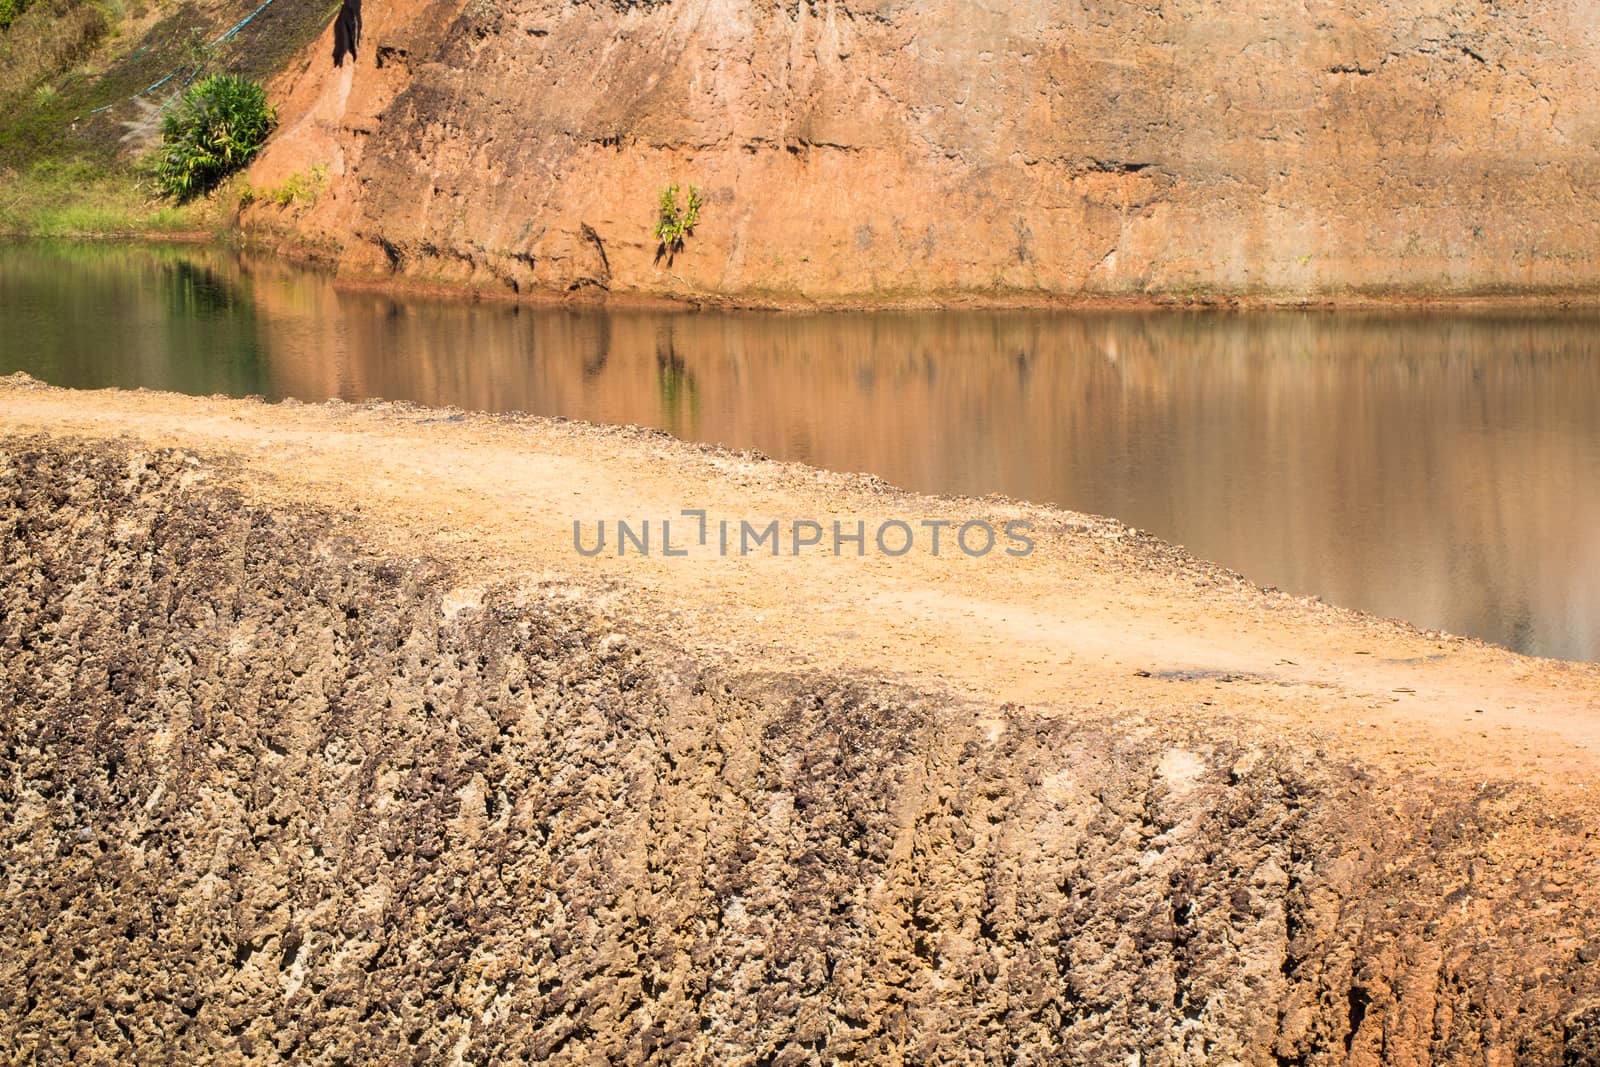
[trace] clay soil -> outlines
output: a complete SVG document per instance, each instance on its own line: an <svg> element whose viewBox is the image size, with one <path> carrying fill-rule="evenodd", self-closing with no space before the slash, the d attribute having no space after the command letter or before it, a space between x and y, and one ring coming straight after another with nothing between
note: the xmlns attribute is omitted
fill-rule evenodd
<svg viewBox="0 0 1600 1067"><path fill-rule="evenodd" d="M679 442L651 431L387 405L308 405L48 388L19 375L0 383L0 503L4 508L3 857L0 1060L8 1062L491 1062L683 1059L718 1062L1591 1063L1600 1045L1599 667L1536 659L1265 589L1110 520L1003 500L916 497L875 481ZM682 545L692 507L717 520L1028 521L1036 548L1029 556L807 551L580 556L572 524L669 518Z"/></svg>

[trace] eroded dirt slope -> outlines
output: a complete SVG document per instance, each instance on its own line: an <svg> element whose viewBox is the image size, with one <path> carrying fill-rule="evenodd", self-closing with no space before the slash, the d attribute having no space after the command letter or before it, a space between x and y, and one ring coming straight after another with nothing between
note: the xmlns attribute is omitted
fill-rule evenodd
<svg viewBox="0 0 1600 1067"><path fill-rule="evenodd" d="M1600 282L1600 129L1593 69L1600 54L1600 14L1583 0L1393 3L1358 0L966 3L959 0L666 0L570 3L563 0L398 0L369 5L359 57L334 68L331 29L276 86L284 124L251 176L268 189L319 164L329 168L330 188L313 208L256 202L244 220L258 236L335 259L348 275L462 283L504 293L543 290L662 295L743 302L1016 300L1092 297L1259 297L1273 300L1488 293L1593 293ZM659 259L651 232L658 192L672 182L699 184L708 197L701 224L672 262Z"/></svg>
<svg viewBox="0 0 1600 1067"><path fill-rule="evenodd" d="M626 1062L1593 1063L1600 1054L1600 907L1592 782L1593 675L1233 586L1224 573L1080 515L1050 536L1047 578L1098 610L1099 623L1053 631L1053 667L1033 678L970 631L908 621L924 656L870 652L873 590L927 581L918 571L853 571L863 606L822 607L844 572L799 572L771 596L861 632L850 642L820 628L760 632L768 604L739 601L741 581L771 587L782 572L743 561L587 564L556 537L574 492L644 491L848 509L881 487L623 431L398 409L301 408L142 394L72 394L8 380L0 404L0 856L0 1047L7 1062ZM1143 676L1085 646L1095 628L1117 649L1130 588L1154 637L1178 656L1202 654L1204 613L1228 611L1235 657L1291 652L1300 630L1320 632L1326 653L1279 655L1320 684L1162 668ZM1010 579L977 569L945 577L946 594L1011 615ZM1418 693L1381 702L1340 664L1374 651ZM1490 709L1458 716L1444 674ZM443 488L456 462L485 479Z"/></svg>
<svg viewBox="0 0 1600 1067"><path fill-rule="evenodd" d="M449 566L373 555L328 513L254 508L184 452L20 438L3 450L4 646L0 995L11 1062L647 1062L1351 1062L1592 1062L1598 1030L1591 843L1584 820L1514 782L1454 789L1228 731L1121 731L1008 705L989 726L961 705L838 675L703 670L666 641L611 627L572 590L550 586L462 595Z"/></svg>

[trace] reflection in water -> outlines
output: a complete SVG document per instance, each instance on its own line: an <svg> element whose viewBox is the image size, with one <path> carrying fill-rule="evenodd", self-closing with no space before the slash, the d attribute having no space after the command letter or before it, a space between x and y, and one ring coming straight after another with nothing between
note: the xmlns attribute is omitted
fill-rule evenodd
<svg viewBox="0 0 1600 1067"><path fill-rule="evenodd" d="M698 431L698 397L694 376L687 368L685 361L674 349L669 335L664 342L658 342L656 357L658 373L659 411L658 417L662 427L681 437L694 438Z"/></svg>
<svg viewBox="0 0 1600 1067"><path fill-rule="evenodd" d="M64 244L42 249L0 248L0 350L7 370L24 369L46 381L96 386L153 387L199 394L249 392L264 377L258 326L236 265L218 257L198 256L188 250Z"/></svg>
<svg viewBox="0 0 1600 1067"><path fill-rule="evenodd" d="M59 385L128 386L301 398L382 398L640 424L835 469L869 471L906 488L945 493L999 493L1122 518L1271 585L1548 655L1600 660L1600 315L1588 314L1132 314L990 313L816 315L609 313L418 301L335 291L324 277L215 251L96 246L0 247L0 372L21 369Z"/></svg>

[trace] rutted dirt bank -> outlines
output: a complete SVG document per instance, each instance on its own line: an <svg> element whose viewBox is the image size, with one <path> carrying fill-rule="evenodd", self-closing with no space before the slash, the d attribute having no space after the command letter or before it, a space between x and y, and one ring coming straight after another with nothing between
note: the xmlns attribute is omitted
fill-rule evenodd
<svg viewBox="0 0 1600 1067"><path fill-rule="evenodd" d="M243 218L256 239L333 259L347 276L463 284L494 292L570 291L755 303L1241 298L1290 301L1334 298L1595 293L1600 287L1600 102L1591 73L1600 57L1600 24L1592 6L1571 0L1470 4L1321 0L1022 3L881 0L573 2L562 0L397 0L367 5L359 56L334 68L332 27L275 86L284 124L251 174L260 188L327 166L330 185L314 207L256 201ZM708 196L702 223L672 262L660 260L651 230L658 192L670 182L699 184Z"/></svg>
<svg viewBox="0 0 1600 1067"><path fill-rule="evenodd" d="M1137 673L1069 627L1044 678L916 612L913 560L814 578L801 563L581 561L551 535L602 471L645 506L692 487L698 502L836 509L978 507L886 494L881 486L616 430L400 409L300 408L144 394L70 394L13 378L0 388L0 807L6 882L0 894L0 1046L8 1062L651 1062L1600 1063L1600 861L1593 782L1596 671L1532 661L1261 592L1103 521L1024 508L1042 528L1034 627L1090 600L1108 645L1146 657L1119 614L1130 605L1167 652ZM953 602L1027 614L996 570L967 568L933 580ZM1209 671L1193 599L1228 625L1231 668ZM869 605L898 581L911 644L873 622ZM1252 655L1275 656L1319 683L1243 671ZM759 586L800 613L769 630ZM1459 713L1447 674L1481 707ZM1323 654L1293 646L1309 624Z"/></svg>

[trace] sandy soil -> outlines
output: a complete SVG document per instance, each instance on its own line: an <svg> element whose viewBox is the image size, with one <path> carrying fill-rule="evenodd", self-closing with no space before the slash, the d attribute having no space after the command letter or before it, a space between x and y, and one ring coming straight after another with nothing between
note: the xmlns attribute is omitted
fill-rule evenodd
<svg viewBox="0 0 1600 1067"><path fill-rule="evenodd" d="M762 668L814 667L867 674L958 697L999 717L1005 704L1087 719L1112 719L1122 728L1189 726L1303 741L1306 751L1433 777L1516 780L1590 806L1600 758L1600 666L1539 660L1268 590L1109 520L1001 500L941 499L905 494L869 477L830 473L676 441L657 432L515 416L493 417L388 405L284 405L139 392L69 392L16 376L0 381L0 425L6 433L125 439L192 450L261 502L325 505L393 553L446 559L475 580L463 598L498 584L554 583L583 590L612 615L667 634L707 661ZM573 549L574 520L591 546L597 521L674 519L674 543L682 544L694 521L679 516L685 508L704 508L710 521L865 521L941 519L1031 522L1036 549L1029 557L929 555L925 543L898 559L805 550L800 554L728 556L697 547L685 558L640 555L583 557Z"/></svg>

